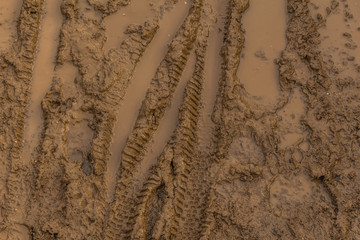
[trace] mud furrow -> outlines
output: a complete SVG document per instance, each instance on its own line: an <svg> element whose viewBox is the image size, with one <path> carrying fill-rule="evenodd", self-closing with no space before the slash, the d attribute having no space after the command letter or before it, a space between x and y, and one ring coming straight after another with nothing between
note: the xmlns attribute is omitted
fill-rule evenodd
<svg viewBox="0 0 360 240"><path fill-rule="evenodd" d="M170 8L168 12L164 14L163 18L159 21L159 31L155 36L135 70L132 82L128 89L123 102L119 110L117 123L115 124L114 135L114 141L110 150L112 154L110 158L108 170L106 178L108 183L110 200L111 201L114 195L116 181L113 181L116 177L121 158L121 152L126 142L126 140L134 126L138 111L141 106L142 101L145 96L147 88L150 84L151 79L154 75L158 66L165 55L168 46L167 45L175 35L181 25L187 14L190 4L187 5L180 1L171 8L170 1L166 1L166 8Z"/></svg>
<svg viewBox="0 0 360 240"><path fill-rule="evenodd" d="M189 175L193 166L191 158L195 158L194 154L197 143L197 129L198 117L195 121L195 125L190 123L192 121L189 117L189 109L192 108L192 99L197 99L195 109L196 115L198 116L201 106L201 96L203 77L203 63L206 50L206 38L202 37L197 42L195 51L196 57L195 69L192 77L187 83L185 90L185 97L179 113L179 123L172 138L166 146L158 159L158 163L150 170L150 174L137 194L136 204L134 213L135 223L131 237L133 239L159 239L163 238L168 239L181 238L181 236L196 239L196 232L188 231L190 229L183 229L186 233L180 232L181 227L185 225L181 213L185 214L185 210L191 207L185 207L188 203L188 194L181 189L187 189L187 185L189 181ZM191 147L188 154L184 150L185 142L190 142ZM196 229L196 224L199 224L200 219L195 217L193 223L192 229ZM196 91L193 86L196 78L200 81L200 85L196 85ZM203 32L207 32L206 26L202 26ZM152 211L147 210L152 208Z"/></svg>
<svg viewBox="0 0 360 240"><path fill-rule="evenodd" d="M95 175L103 175L106 169L106 165L109 155L108 150L110 146L110 141L115 117L111 109L119 105L125 94L126 89L129 84L130 79L137 63L142 55L142 54L152 39L157 29L157 25L150 26L147 22L142 30L141 28L142 34L133 34L133 36L124 41L120 48L121 49L118 54L118 58L121 63L120 71L122 74L119 80L109 88L110 89L100 96L101 102L105 103L107 111L104 111L103 104L95 103L93 107L102 106L101 108L95 110L101 118L97 120L99 123L99 130L96 130L96 136L93 140L93 145L98 142L105 147L100 148L106 151L101 155L90 152L90 157L93 164ZM128 68L130 63L134 68ZM136 50L141 54L135 54ZM148 28L148 30L144 29Z"/></svg>
<svg viewBox="0 0 360 240"><path fill-rule="evenodd" d="M239 92L238 93L239 80L235 75L240 63L240 57L244 42L244 35L241 29L241 20L243 12L245 12L249 6L249 0L229 0L227 8L227 19L225 25L225 29L223 45L221 52L222 60L220 81L212 118L215 124L215 128L214 135L216 136L214 145L215 149L213 150L217 159L213 159L211 160L220 161L227 156L227 152L233 137L238 131L241 131L241 126L232 127L232 124L239 124L239 119L225 120L225 117L233 117L237 111L241 112L241 108L234 108ZM203 213L204 219L199 229L199 239L211 239L214 232L215 222L216 220L209 205L213 202L212 196L213 192L208 193L207 200L204 204L206 205ZM233 102L232 106L228 106L232 103ZM224 133L228 131L228 134Z"/></svg>
<svg viewBox="0 0 360 240"><path fill-rule="evenodd" d="M62 17L60 9L61 0L53 1L44 1L44 11L41 23L41 32L40 30L38 53L37 52L33 72L33 78L31 86L31 99L29 103L28 116L26 120L24 135L24 146L22 151L21 158L29 164L32 156L33 156L35 148L39 143L42 124L43 126L42 117L41 102L47 92L50 88L52 79L54 72L59 37L59 33L62 23Z"/></svg>
<svg viewBox="0 0 360 240"><path fill-rule="evenodd" d="M45 113L45 129L40 147L45 150L38 155L39 160L36 189L37 195L34 202L34 215L39 214L45 221L35 222L37 238L56 236L63 238L67 237L78 238L90 236L95 239L100 239L105 214L106 194L107 189L104 182L105 163L109 156L109 150L115 118L114 107L116 108L122 99L136 64L157 30L156 20L128 30L128 37L117 49L113 49L104 56L100 53L104 43L104 31L96 20L89 19L79 20L78 6L66 1L62 5L62 12L66 18L61 31L60 45L57 61L57 69L66 64L73 63L79 70L79 74L73 79L60 75L54 78L52 92L49 92L43 103L43 109ZM86 148L81 151L79 162L75 162L72 158L79 150L71 144L72 138L66 139L80 121L88 122L89 127L93 122L92 137L88 138ZM81 38L91 40L86 47L87 51L79 53L83 47L75 41L81 33L72 31L71 25L77 25L78 29L86 29L87 31ZM53 199L50 204L67 210L61 213L46 211L51 206L43 204L38 209L36 203L44 199ZM60 184L57 191L51 192L47 188ZM55 119L62 119L62 127L55 127L60 122ZM64 135L65 138L57 138L52 134ZM49 163L50 156L54 157L55 162ZM87 55L91 56L92 62L86 59ZM88 72L89 68L95 69L96 72ZM47 148L49 143L55 146L52 148ZM80 220L82 226L75 227ZM99 60L103 60L102 64L96 64ZM53 175L52 181L46 179ZM88 223L92 228L85 228ZM94 77L99 81L93 81ZM54 147L57 153L54 155ZM92 24L87 23L92 20Z"/></svg>
<svg viewBox="0 0 360 240"><path fill-rule="evenodd" d="M239 79L235 76L240 62L240 55L245 40L243 32L241 30L241 18L242 14L249 6L249 0L234 0L229 1L227 21L225 25L225 30L224 43L221 54L223 58L221 78L217 97L212 118L214 122L219 126L216 127L217 137L217 143L216 150L217 154L220 159L224 157L226 153L232 138L239 129L232 128L231 123L237 123L237 121L229 122L228 126L223 126L224 122L224 116L229 116L234 117L233 114L229 114L236 104L240 104L240 101L236 101L236 97L239 98L238 93L240 84ZM228 135L225 132L228 127L231 129ZM233 111L236 113L239 112L240 114L241 108Z"/></svg>
<svg viewBox="0 0 360 240"><path fill-rule="evenodd" d="M203 87L204 69L205 53L207 49L207 35L210 32L206 25L202 25L203 31L203 35L198 44L196 51L197 58L193 77L189 82L185 92L184 102L179 117L180 124L178 128L178 132L175 136L175 144L179 146L174 152L174 157L170 164L174 168L173 172L174 176L172 180L174 198L173 199L173 205L175 212L177 208L182 210L180 214L175 214L170 221L166 231L171 231L170 238L180 239L186 237L195 239L199 238L198 231L201 224L201 211L204 209L196 206L201 204L204 196L201 195L201 190L193 194L192 190L200 190L196 187L206 188L206 185L201 186L202 180L194 178L194 175L200 176L199 172L201 171L199 161L204 160L198 157L198 127L201 104L201 94ZM196 110L195 122L193 122L191 114L192 109ZM189 86L196 83L196 91ZM181 148L187 145L189 145L188 151ZM189 189L186 193L182 189ZM164 212L163 215L171 214ZM196 202L192 201L196 198Z"/></svg>
<svg viewBox="0 0 360 240"><path fill-rule="evenodd" d="M149 143L148 150L144 156L141 163L139 165L139 170L134 176L135 178L140 180L145 178L144 174L156 163L158 157L161 153L169 140L173 134L178 124L178 112L183 100L184 95L185 87L188 81L192 76L195 66L196 59L195 52L196 51L192 51L189 56L185 67L183 71L176 90L174 91L171 104L165 112L160 124ZM157 121L157 119L154 120Z"/></svg>
<svg viewBox="0 0 360 240"><path fill-rule="evenodd" d="M25 0L22 5L17 28L17 35L18 41L15 41L11 48L8 52L4 53L0 56L1 61L0 82L1 96L0 100L1 106L0 114L2 122L0 125L0 142L1 140L0 154L1 164L5 165L7 169L8 174L1 177L2 184L6 181L6 200L4 205L5 213L4 225L9 228L10 236L16 237L11 233L17 228L16 224L24 224L26 200L29 195L26 177L28 169L24 165L20 157L23 144L24 125L26 117L26 108L28 104L31 79L32 79L32 71L38 39L40 25L40 21L42 13L43 1L27 1Z"/></svg>
<svg viewBox="0 0 360 240"><path fill-rule="evenodd" d="M356 0L291 0L269 3L265 0L49 0L25 0L11 19L8 6L15 6L20 0L13 3L0 3L0 32L4 37L1 41L0 72L0 239L245 239L360 239L360 129L360 81L360 66L358 58L360 35L358 12L360 5ZM11 26L14 19L18 19L16 36L11 36ZM10 37L14 40L9 48L5 44Z"/></svg>
<svg viewBox="0 0 360 240"><path fill-rule="evenodd" d="M130 232L133 219L129 218L131 215L131 209L126 206L132 202L131 198L135 197L132 188L136 186L136 182L133 182L133 175L137 165L142 159L148 143L152 137L157 128L166 108L169 106L169 99L172 95L178 83L191 49L196 38L198 26L196 25L199 21L200 17L202 1L195 1L190 9L189 14L169 47L169 51L160 65L153 79L142 106L133 131L129 137L122 153L122 160L119 174L120 176L116 190L115 197L106 233L107 238L111 239L117 231L118 236L126 237ZM142 145L140 154L135 155L131 154L131 149L137 148L138 142ZM179 41L183 44L178 45Z"/></svg>

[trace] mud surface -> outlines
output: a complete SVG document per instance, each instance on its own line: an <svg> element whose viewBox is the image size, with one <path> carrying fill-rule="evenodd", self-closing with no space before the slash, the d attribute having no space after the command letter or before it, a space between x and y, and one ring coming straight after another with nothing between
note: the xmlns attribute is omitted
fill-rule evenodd
<svg viewBox="0 0 360 240"><path fill-rule="evenodd" d="M360 2L356 0L117 0L0 0L0 239L204 239L360 239L360 52Z"/></svg>

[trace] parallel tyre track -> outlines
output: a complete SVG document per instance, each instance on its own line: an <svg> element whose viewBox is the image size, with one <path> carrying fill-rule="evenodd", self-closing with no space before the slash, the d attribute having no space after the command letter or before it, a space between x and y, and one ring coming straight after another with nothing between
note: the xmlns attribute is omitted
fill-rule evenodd
<svg viewBox="0 0 360 240"><path fill-rule="evenodd" d="M201 94L203 86L204 66L204 58L207 47L207 38L203 35L209 30L202 24L202 33L196 43L196 47L195 51L196 57L195 69L192 77L187 83L185 90L185 94L183 103L179 111L179 123L174 134L159 157L157 164L153 166L148 177L137 194L136 204L134 215L136 222L131 235L131 239L178 239L186 237L197 239L197 230L201 220L201 214L197 215L192 206L195 205L191 200L187 189L192 189L191 184L195 183L190 180L192 174L196 171L197 161L201 161L196 154L198 143L198 124L201 105ZM189 222L189 215L194 214ZM186 219L190 224L189 224L182 219Z"/></svg>
<svg viewBox="0 0 360 240"><path fill-rule="evenodd" d="M187 17L174 38L164 59L160 64L156 72L141 108L133 131L129 137L125 146L122 152L122 156L118 182L116 187L115 198L111 208L109 221L105 231L106 239L121 238L126 238L130 236L132 230L131 227L134 221L131 205L136 193L133 189L137 187L134 175L138 169L148 145L170 103L173 94L177 86L191 50L196 39L200 20L202 1L195 0L191 7Z"/></svg>
<svg viewBox="0 0 360 240"><path fill-rule="evenodd" d="M5 210L5 222L1 224L11 228L13 224L24 224L24 218L26 215L26 204L29 193L29 187L27 177L29 169L20 157L21 152L23 145L24 125L26 119L32 75L38 40L39 38L40 24L43 8L44 0L24 0L22 4L17 29L17 40L7 52L0 55L0 117L1 121L0 126L0 138L1 140L0 153L1 164L7 169L7 174L0 177L1 181L5 181L7 191L6 192L4 208Z"/></svg>

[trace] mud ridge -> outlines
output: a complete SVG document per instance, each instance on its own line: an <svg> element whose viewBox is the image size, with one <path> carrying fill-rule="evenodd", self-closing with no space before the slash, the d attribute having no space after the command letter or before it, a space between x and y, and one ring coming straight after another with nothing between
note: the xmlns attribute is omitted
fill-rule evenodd
<svg viewBox="0 0 360 240"><path fill-rule="evenodd" d="M7 174L2 176L1 182L7 186L1 189L7 189L4 206L5 210L5 218L2 224L7 227L10 233L20 225L25 224L24 217L26 205L24 201L29 194L26 177L28 173L26 168L23 168L22 161L20 157L23 144L24 125L26 117L26 112L29 100L30 85L32 77L32 72L39 33L40 23L43 7L43 1L27 1L25 0L22 5L17 28L17 39L14 43L9 51L1 54L1 70L0 74L1 82L1 118L4 122L0 126L1 162L7 170Z"/></svg>
<svg viewBox="0 0 360 240"><path fill-rule="evenodd" d="M132 189L137 186L133 178L134 172L139 164L143 157L146 146L156 130L164 114L164 110L169 106L169 101L176 87L189 55L197 35L198 23L200 19L202 1L195 1L190 9L189 14L170 45L168 52L159 67L152 81L141 108L133 131L129 137L125 146L122 152L122 156L118 182L116 187L115 198L110 215L109 222L106 231L107 238L111 239L115 236L122 238L128 236L131 232L131 227L133 220L131 210L128 206L132 201L135 196ZM183 44L178 45L179 41Z"/></svg>
<svg viewBox="0 0 360 240"><path fill-rule="evenodd" d="M360 41L360 3L356 0L289 0L268 6L266 1L246 0L131 0L22 0L20 5L0 4L0 30L12 40L11 47L3 47L0 57L0 239L64 239L325 239L360 239L360 125L360 81L359 47ZM17 34L10 37L14 20L18 20ZM272 42L261 38L270 32ZM3 14L10 5L14 12ZM56 16L46 11L49 6Z"/></svg>
<svg viewBox="0 0 360 240"><path fill-rule="evenodd" d="M179 123L172 138L166 146L158 159L158 163L151 170L150 174L137 195L136 212L137 218L132 237L136 239L161 238L175 239L185 237L198 238L198 230L201 220L201 209L196 207L198 201L191 201L190 194L184 190L190 188L191 176L196 168L198 138L197 133L197 129L201 104L201 95L203 82L204 62L204 57L207 45L206 38L204 33L208 33L206 26L202 25L203 36L197 41L195 49L196 57L196 62L193 76L186 85L184 101L179 111ZM157 212L148 212L149 207L155 205L152 209ZM159 207L158 201L161 203Z"/></svg>

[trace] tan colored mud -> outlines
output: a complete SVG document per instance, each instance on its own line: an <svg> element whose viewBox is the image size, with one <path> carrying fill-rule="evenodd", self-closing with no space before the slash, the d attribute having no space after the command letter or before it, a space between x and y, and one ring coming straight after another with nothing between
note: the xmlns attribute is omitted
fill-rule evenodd
<svg viewBox="0 0 360 240"><path fill-rule="evenodd" d="M107 179L110 197L114 192L116 182L112 180L117 177L116 176L121 159L121 152L132 129L133 129L137 115L146 92L151 80L155 76L156 69L163 58L168 48L168 44L173 37L183 21L190 6L181 1L169 12L164 14L163 19L160 20L160 28L158 33L154 38L145 52L136 69L135 70L132 82L119 109L118 118L118 122L115 127L113 143L111 147L111 152L112 154L109 163L110 166L108 170ZM167 142L167 139L162 140Z"/></svg>
<svg viewBox="0 0 360 240"><path fill-rule="evenodd" d="M38 0L0 1L0 240L101 239L325 239L360 240L360 97L360 3L356 0L151 0Z"/></svg>
<svg viewBox="0 0 360 240"><path fill-rule="evenodd" d="M116 13L106 18L103 22L106 27L106 32L107 40L105 46L105 51L115 47L121 44L124 39L124 33L128 25L133 24L140 24L144 23L148 19L154 18L154 12L152 11L148 0L136 0L138 1L133 1L127 6Z"/></svg>
<svg viewBox="0 0 360 240"><path fill-rule="evenodd" d="M277 65L273 61L280 57L280 53L284 49L286 42L285 38L286 20L286 3L282 0L275 0L271 1L263 0L257 0L255 1L250 1L250 6L247 12L243 14L242 23L246 38L244 48L242 52L240 66L237 74L245 88L250 94L259 98L266 102L275 103L279 95L279 90Z"/></svg>
<svg viewBox="0 0 360 240"><path fill-rule="evenodd" d="M39 143L40 136L43 123L43 119L41 106L41 102L47 92L50 88L54 74L60 30L62 23L63 17L62 17L60 8L61 0L57 0L55 1L47 1L45 5L40 34L39 39L39 46L35 61L33 72L33 76L31 88L32 88L28 111L28 119L25 127L24 140L23 159L29 161L34 149Z"/></svg>
<svg viewBox="0 0 360 240"><path fill-rule="evenodd" d="M1 38L0 43L0 51L7 50L11 45L12 41L14 41L16 36L16 20L19 16L22 2L22 0L15 0L11 1L5 0L1 0L0 3L0 34Z"/></svg>

